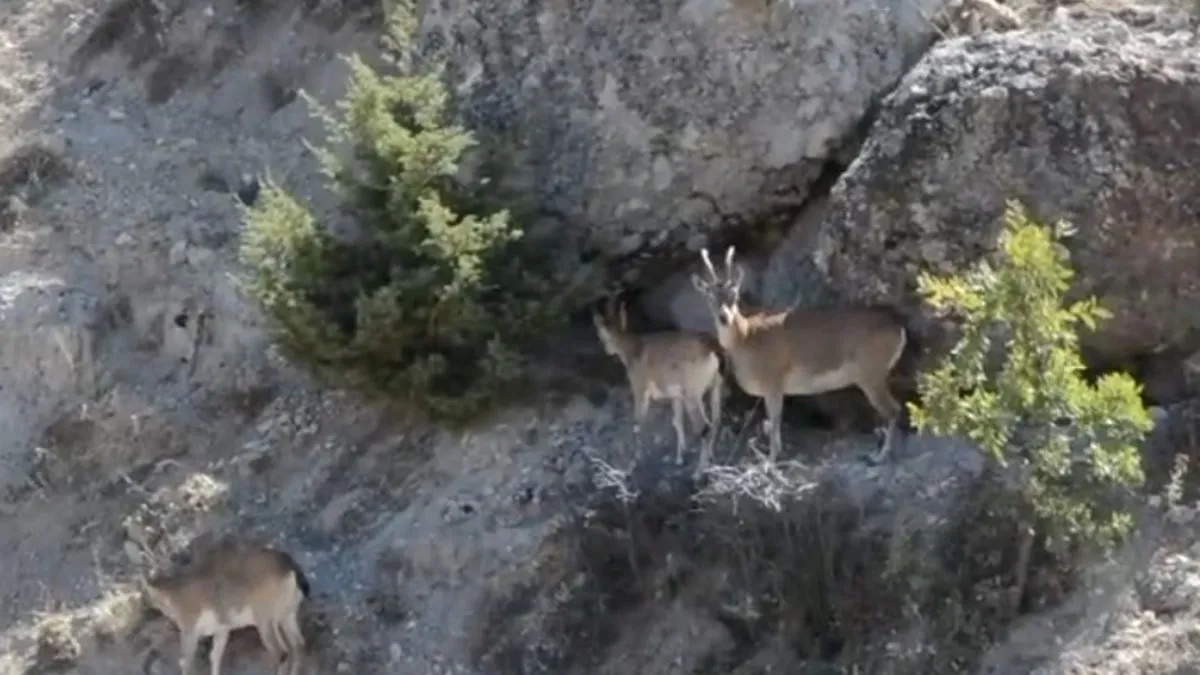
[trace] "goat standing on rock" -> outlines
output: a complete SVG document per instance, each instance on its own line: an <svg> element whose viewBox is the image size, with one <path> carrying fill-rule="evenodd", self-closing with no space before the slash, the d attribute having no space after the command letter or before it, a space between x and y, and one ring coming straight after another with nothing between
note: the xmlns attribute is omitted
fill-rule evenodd
<svg viewBox="0 0 1200 675"><path fill-rule="evenodd" d="M213 636L209 657L211 675L220 675L222 659L230 632L241 627L255 625L277 673L300 673L303 665L305 641L298 622L299 607L310 591L308 582L302 570L289 554L244 540L230 538L200 556L189 568L173 574L159 576L144 583L143 592L147 603L168 617L180 630L180 668L182 675L193 673L193 662L200 637Z"/></svg>
<svg viewBox="0 0 1200 675"><path fill-rule="evenodd" d="M717 336L738 385L749 394L764 399L770 445L769 462L774 463L781 448L781 416L784 395L811 395L828 392L853 385L860 389L887 423L882 444L873 461L881 461L888 455L902 409L889 390L888 377L906 348L908 333L898 315L884 308L796 308L780 311L758 310L746 313L739 302L744 271L733 266L734 247L727 248L724 279L716 272L706 247L701 253L709 278L692 275L692 282L708 304L716 324Z"/></svg>
<svg viewBox="0 0 1200 675"><path fill-rule="evenodd" d="M708 436L704 443L696 470L697 475L707 467L718 430L721 413L723 378L720 368L719 349L708 336L684 331L664 331L638 335L629 331L625 305L609 301L601 314L593 309L593 319L598 335L608 354L617 356L625 367L634 399L635 434L639 433L651 400L670 400L673 408L673 419L677 442L676 463L682 465L686 438L683 418L685 410L694 423L708 425ZM710 412L705 414L704 397L709 394Z"/></svg>

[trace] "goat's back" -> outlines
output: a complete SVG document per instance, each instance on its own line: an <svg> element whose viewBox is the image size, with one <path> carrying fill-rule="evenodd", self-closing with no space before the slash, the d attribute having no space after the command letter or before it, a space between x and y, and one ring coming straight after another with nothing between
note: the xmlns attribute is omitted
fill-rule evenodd
<svg viewBox="0 0 1200 675"><path fill-rule="evenodd" d="M660 387L672 385L684 385L688 388L703 391L719 372L720 362L716 342L712 337L702 334L687 332L656 332L642 335L637 367L642 377Z"/></svg>
<svg viewBox="0 0 1200 675"><path fill-rule="evenodd" d="M158 588L169 594L184 620L195 620L205 614L211 614L214 621L224 625L245 625L256 617L278 618L295 611L309 590L307 579L293 558L283 551L241 542L227 542L205 553L186 570L159 584Z"/></svg>
<svg viewBox="0 0 1200 675"><path fill-rule="evenodd" d="M759 311L745 315L744 331L731 349L734 371L751 394L769 390L773 381L784 380L783 389L797 393L809 393L840 388L852 384L862 372L886 371L894 365L905 345L906 333L903 322L893 313L881 308L797 308L787 312Z"/></svg>

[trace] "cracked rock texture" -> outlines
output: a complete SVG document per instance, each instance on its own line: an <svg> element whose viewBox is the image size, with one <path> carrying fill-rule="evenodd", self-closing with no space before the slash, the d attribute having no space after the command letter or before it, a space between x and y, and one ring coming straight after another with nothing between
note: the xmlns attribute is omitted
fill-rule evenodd
<svg viewBox="0 0 1200 675"><path fill-rule="evenodd" d="M479 130L511 141L511 151L524 162L524 175L514 177L523 189L533 191L543 209L574 235L580 248L617 258L643 252L690 253L725 226L803 202L815 178L876 99L888 90L930 43L935 31L926 19L944 4L941 0L862 0L765 2L760 0L617 0L550 2L535 0L450 0L430 3L420 25L428 50L443 55L464 79L465 117Z"/></svg>
<svg viewBox="0 0 1200 675"><path fill-rule="evenodd" d="M1037 29L948 40L935 47L889 96L861 152L833 190L828 211L810 252L802 240L775 253L785 261L811 257L843 296L895 303L916 311L915 272L921 269L952 271L993 250L1006 198L1018 198L1044 223L1067 218L1078 230L1068 243L1078 273L1075 291L1095 294L1116 316L1082 340L1099 360L1118 362L1168 346L1190 353L1200 348L1200 199L1200 116L1200 45L1194 32L1137 30L1116 21L1097 20L1080 23L1064 22Z"/></svg>

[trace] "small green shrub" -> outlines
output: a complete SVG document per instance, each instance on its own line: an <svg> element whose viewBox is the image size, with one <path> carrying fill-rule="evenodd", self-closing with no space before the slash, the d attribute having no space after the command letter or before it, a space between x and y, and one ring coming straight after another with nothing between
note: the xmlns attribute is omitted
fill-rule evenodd
<svg viewBox="0 0 1200 675"><path fill-rule="evenodd" d="M507 210L493 208L498 193L489 187L489 176L459 176L459 162L476 143L472 133L447 121L448 95L437 67L419 72L401 65L407 62L406 32L414 26L410 9L400 5L393 10L390 43L398 75L380 74L354 55L347 59L351 72L350 88L333 113L306 97L319 113L334 144L352 148L353 160L343 160L330 146L317 151L329 179L362 229L354 238L338 238L319 225L311 210L269 178L258 202L247 210L241 258L249 271L249 289L272 321L274 338L290 357L333 381L409 405L445 422L467 422L507 396L523 381L528 347L563 318L572 286L552 279L546 253L526 244Z"/></svg>
<svg viewBox="0 0 1200 675"><path fill-rule="evenodd" d="M1140 399L1140 387L1128 374L1108 373L1090 384L1085 378L1076 329L1081 325L1090 329L1109 315L1091 297L1065 306L1063 299L1073 276L1068 252L1055 238L1070 231L1064 222L1052 230L1031 220L1019 203L1008 203L997 258L958 276L937 277L924 273L919 277L920 292L937 311L956 313L962 320L962 339L937 368L919 377L920 405L909 405L915 427L923 431L966 438L980 445L1005 473L1022 529L1034 530L1055 548L1093 542L1105 546L1115 543L1132 526L1126 497L1143 482L1138 448L1153 424ZM998 370L991 372L996 355L1002 356Z"/></svg>

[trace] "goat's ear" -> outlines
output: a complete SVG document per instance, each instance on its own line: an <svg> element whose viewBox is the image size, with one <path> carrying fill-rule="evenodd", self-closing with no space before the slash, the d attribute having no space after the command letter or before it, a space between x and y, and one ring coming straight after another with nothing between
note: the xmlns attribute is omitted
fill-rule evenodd
<svg viewBox="0 0 1200 675"><path fill-rule="evenodd" d="M745 268L740 265L736 267L732 277L733 283L733 287L735 294L740 293L741 287L745 277Z"/></svg>
<svg viewBox="0 0 1200 675"><path fill-rule="evenodd" d="M701 277L697 274L694 273L690 275L690 279L692 284L695 289L703 294L706 290L706 286L704 282Z"/></svg>

